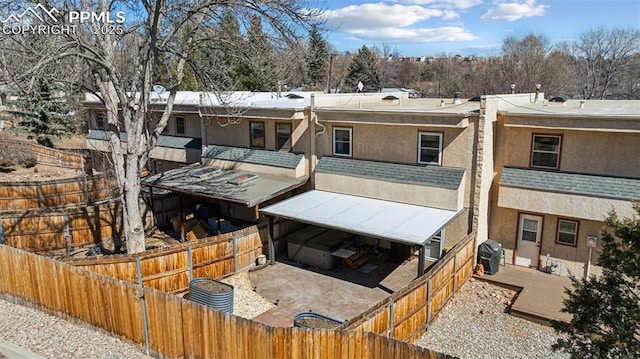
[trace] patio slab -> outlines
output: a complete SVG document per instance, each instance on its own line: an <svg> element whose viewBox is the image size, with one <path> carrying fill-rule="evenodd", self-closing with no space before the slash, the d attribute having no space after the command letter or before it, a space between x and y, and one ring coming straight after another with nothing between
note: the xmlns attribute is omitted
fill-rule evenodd
<svg viewBox="0 0 640 359"><path fill-rule="evenodd" d="M295 314L310 311L341 321L350 319L358 315L406 285L417 276L417 259L394 263L373 257L368 257L368 262L376 267L367 274L342 265L330 271L309 267L286 261L277 261L276 264L250 273L250 279L257 292L273 303L278 303L277 307L254 318L252 320L277 327L292 327Z"/></svg>
<svg viewBox="0 0 640 359"><path fill-rule="evenodd" d="M571 288L571 282L568 277L551 274L532 268L521 267L508 264L505 266L500 266L498 273L492 275L486 274L482 276L473 276L477 279L516 288L521 288L515 301L513 302L510 313L516 316L543 324L549 324L551 320L570 321L572 316L567 313L561 312L563 305L563 300L567 297L565 293L565 288Z"/></svg>

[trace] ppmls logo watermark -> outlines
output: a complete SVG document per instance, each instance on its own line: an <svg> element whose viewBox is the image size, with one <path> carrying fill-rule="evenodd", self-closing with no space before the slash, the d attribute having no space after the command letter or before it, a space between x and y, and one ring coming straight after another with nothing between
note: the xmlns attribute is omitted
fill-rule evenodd
<svg viewBox="0 0 640 359"><path fill-rule="evenodd" d="M77 11L69 11L66 15L64 19L60 18L60 12L54 7L47 9L41 3L27 8L22 12L10 15L2 21L2 33L8 35L33 34L75 34L79 31L88 32L95 34L122 34L124 31L123 24L126 20L124 11L118 11L113 14L109 12ZM81 26L87 24L92 26ZM63 24L61 20L66 20Z"/></svg>

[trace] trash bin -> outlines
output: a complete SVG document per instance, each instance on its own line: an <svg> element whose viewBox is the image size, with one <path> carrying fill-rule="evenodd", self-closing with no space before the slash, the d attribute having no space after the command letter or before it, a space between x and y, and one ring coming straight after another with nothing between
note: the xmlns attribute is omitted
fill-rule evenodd
<svg viewBox="0 0 640 359"><path fill-rule="evenodd" d="M494 274L498 272L500 263L502 247L501 244L493 240L487 240L479 245L478 252L478 256L477 260L478 264L482 264L484 268L484 273L489 274Z"/></svg>

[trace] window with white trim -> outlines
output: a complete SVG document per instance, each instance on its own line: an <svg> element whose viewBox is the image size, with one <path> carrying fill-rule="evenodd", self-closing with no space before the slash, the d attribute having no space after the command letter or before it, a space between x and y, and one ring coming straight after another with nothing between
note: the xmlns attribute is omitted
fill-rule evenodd
<svg viewBox="0 0 640 359"><path fill-rule="evenodd" d="M561 138L560 136L541 135L533 135L532 155L531 162L531 167L540 167L557 169L559 165Z"/></svg>
<svg viewBox="0 0 640 359"><path fill-rule="evenodd" d="M565 220L559 219L558 224L557 243L567 245L576 246L577 242L578 225L578 221Z"/></svg>
<svg viewBox="0 0 640 359"><path fill-rule="evenodd" d="M352 128L334 127L333 130L333 137L334 141L333 148L333 154L337 156L341 156L352 157Z"/></svg>
<svg viewBox="0 0 640 359"><path fill-rule="evenodd" d="M186 134L185 123L185 118L182 116L177 116L175 117L176 131L176 135L184 135Z"/></svg>
<svg viewBox="0 0 640 359"><path fill-rule="evenodd" d="M442 161L442 142L443 134L434 132L419 132L418 145L418 163L423 164L432 164L441 165Z"/></svg>

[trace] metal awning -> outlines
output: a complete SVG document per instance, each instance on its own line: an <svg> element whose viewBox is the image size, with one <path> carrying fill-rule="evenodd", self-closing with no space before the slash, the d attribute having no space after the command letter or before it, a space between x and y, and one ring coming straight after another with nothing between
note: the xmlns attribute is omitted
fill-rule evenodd
<svg viewBox="0 0 640 359"><path fill-rule="evenodd" d="M423 246L436 234L448 225L462 211L454 211L388 201L317 190L313 190L282 201L264 208L259 211L268 216L279 217L320 226L401 243Z"/></svg>
<svg viewBox="0 0 640 359"><path fill-rule="evenodd" d="M245 205L249 207L255 206L301 186L308 180L307 176L296 178L244 171L230 170L224 170L213 167L202 166L200 162L147 177L141 181L141 185L206 198L217 199Z"/></svg>

